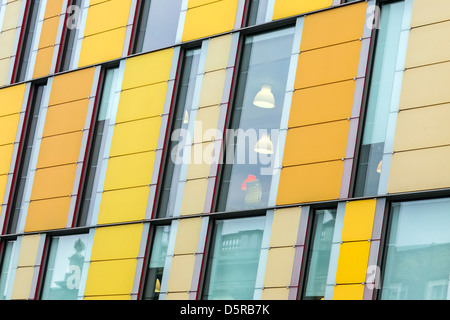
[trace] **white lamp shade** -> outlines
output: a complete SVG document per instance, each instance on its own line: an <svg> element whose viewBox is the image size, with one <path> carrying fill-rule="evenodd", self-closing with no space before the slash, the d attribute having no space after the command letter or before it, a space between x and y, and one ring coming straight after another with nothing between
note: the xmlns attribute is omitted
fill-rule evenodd
<svg viewBox="0 0 450 320"><path fill-rule="evenodd" d="M267 135L265 135L256 143L255 148L255 152L265 154L273 154L273 144L271 141L269 136Z"/></svg>
<svg viewBox="0 0 450 320"><path fill-rule="evenodd" d="M261 108L267 108L265 109L274 108L275 106L275 100L271 90L271 86L267 85L263 85L261 90L259 91L254 100L254 105Z"/></svg>

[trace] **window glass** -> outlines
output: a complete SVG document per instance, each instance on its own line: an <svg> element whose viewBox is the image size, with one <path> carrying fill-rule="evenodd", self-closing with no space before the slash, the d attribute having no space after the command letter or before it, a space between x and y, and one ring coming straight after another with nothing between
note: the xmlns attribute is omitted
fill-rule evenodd
<svg viewBox="0 0 450 320"><path fill-rule="evenodd" d="M5 245L3 255L3 260L1 265L0 274L0 300L6 300L8 296L8 289L9 289L8 285L10 280L12 267L12 256L14 244L14 242L7 242Z"/></svg>
<svg viewBox="0 0 450 320"><path fill-rule="evenodd" d="M67 10L68 18L64 29L65 33L63 43L61 55L60 68L59 72L65 71L71 69L72 62L74 56L79 27L80 27L81 15L82 9L84 5L84 0L71 0Z"/></svg>
<svg viewBox="0 0 450 320"><path fill-rule="evenodd" d="M272 179L274 156L276 152L279 131L289 69L294 33L294 28L287 28L247 37L243 48L242 63L238 76L236 94L230 128L227 132L227 143L224 169L217 211L236 211L246 209L262 208L267 206Z"/></svg>
<svg viewBox="0 0 450 320"><path fill-rule="evenodd" d="M386 259L384 264L381 294L381 299L388 300L450 300L450 294L450 235L448 231L450 226L450 198L429 200L396 203L392 205L392 219L388 236Z"/></svg>
<svg viewBox="0 0 450 320"><path fill-rule="evenodd" d="M374 62L369 91L369 96L363 136L359 159L355 190L355 196L370 196L378 194L380 175L382 168L382 160L386 137L386 133L393 91L393 84L399 50L400 37L404 6L404 2L390 3L382 6L381 15L381 22L376 45Z"/></svg>
<svg viewBox="0 0 450 320"><path fill-rule="evenodd" d="M81 277L83 269L85 254L88 238L87 234L58 237L52 239L51 244L42 292L42 300L78 300Z"/></svg>
<svg viewBox="0 0 450 320"><path fill-rule="evenodd" d="M260 256L262 239L265 225L265 217L246 218L216 221L212 241L212 250L208 259L208 266L203 297L206 300L252 300L254 296L255 286Z"/></svg>
<svg viewBox="0 0 450 320"><path fill-rule="evenodd" d="M165 261L166 259L170 233L170 226L159 226L155 228L155 234L152 247L151 255L147 272L146 280L143 300L158 300L160 292L162 279L164 271Z"/></svg>
<svg viewBox="0 0 450 320"><path fill-rule="evenodd" d="M193 107L193 96L199 65L200 53L201 49L193 49L186 52L183 64L183 68L181 77L177 103L175 109L171 139L169 143L167 157L158 210L158 217L170 217L174 215L175 202L178 186L180 179L183 155L183 150L186 142L186 138L185 134L188 129L191 111Z"/></svg>
<svg viewBox="0 0 450 320"><path fill-rule="evenodd" d="M247 26L252 26L258 24L264 23L265 21L265 16L268 4L268 0L249 0L248 16L247 21Z"/></svg>
<svg viewBox="0 0 450 320"><path fill-rule="evenodd" d="M318 210L315 212L312 232L312 240L307 265L307 271L305 291L303 299L312 300L320 300L324 299L328 273L332 244L336 218L336 209L328 209L324 210Z"/></svg>

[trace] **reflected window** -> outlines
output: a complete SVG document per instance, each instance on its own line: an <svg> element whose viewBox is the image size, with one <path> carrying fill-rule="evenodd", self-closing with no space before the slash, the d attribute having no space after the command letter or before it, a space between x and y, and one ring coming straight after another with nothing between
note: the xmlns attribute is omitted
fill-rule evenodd
<svg viewBox="0 0 450 320"><path fill-rule="evenodd" d="M0 277L0 300L8 300L8 292L13 288L10 288L11 280L12 275L11 274L13 267L13 250L15 242L13 241L9 241L4 244L3 253L3 258L1 262Z"/></svg>
<svg viewBox="0 0 450 320"><path fill-rule="evenodd" d="M48 260L42 292L42 300L76 300L80 295L79 291L85 256L85 252L88 241L88 234L57 237L52 238Z"/></svg>
<svg viewBox="0 0 450 320"><path fill-rule="evenodd" d="M316 210L314 215L311 244L306 270L306 284L303 299L308 300L323 300L325 295L332 244L336 218L336 209L326 209L324 210Z"/></svg>
<svg viewBox="0 0 450 320"><path fill-rule="evenodd" d="M161 284L164 272L165 262L167 254L167 250L169 242L170 230L170 226L157 226L155 229L155 233L152 246L150 259L147 271L146 280L144 289L144 293L143 300L158 300L160 294Z"/></svg>
<svg viewBox="0 0 450 320"><path fill-rule="evenodd" d="M241 67L238 75L235 101L232 111L230 128L227 132L226 149L220 193L216 211L235 211L267 207L273 172L273 166L275 158L282 113L284 102L295 28L287 28L265 33L246 37L243 50Z"/></svg>
<svg viewBox="0 0 450 320"><path fill-rule="evenodd" d="M264 23L268 4L268 0L249 0L248 5L247 26L252 26L258 24Z"/></svg>
<svg viewBox="0 0 450 320"><path fill-rule="evenodd" d="M381 299L386 300L450 300L450 235L448 231L450 227L450 198L426 200L396 203L392 204L390 228L388 235L381 292Z"/></svg>
<svg viewBox="0 0 450 320"><path fill-rule="evenodd" d="M355 189L355 197L378 195L380 176L383 166L382 162L384 151L388 121L390 111L397 60L399 49L404 6L404 1L391 3L382 5L380 27L377 39L374 62L369 91L368 103L363 135L358 164Z"/></svg>
<svg viewBox="0 0 450 320"><path fill-rule="evenodd" d="M252 300L254 296L255 286L261 249L261 246L265 223L265 217L252 217L239 219L221 220L215 222L214 231L212 239L212 249L209 256L204 290L203 299L208 300Z"/></svg>

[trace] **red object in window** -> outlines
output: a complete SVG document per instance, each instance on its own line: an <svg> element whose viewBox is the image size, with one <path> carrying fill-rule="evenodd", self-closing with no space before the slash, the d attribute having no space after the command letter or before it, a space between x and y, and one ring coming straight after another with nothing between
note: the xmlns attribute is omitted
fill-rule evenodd
<svg viewBox="0 0 450 320"><path fill-rule="evenodd" d="M247 188L246 183L249 182L254 181L256 180L256 176L252 175L249 175L247 179L243 182L241 189L244 190L248 189Z"/></svg>

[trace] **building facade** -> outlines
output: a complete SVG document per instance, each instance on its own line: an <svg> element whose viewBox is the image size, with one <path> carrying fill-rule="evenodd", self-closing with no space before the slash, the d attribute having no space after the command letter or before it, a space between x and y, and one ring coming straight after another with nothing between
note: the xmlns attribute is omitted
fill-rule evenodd
<svg viewBox="0 0 450 320"><path fill-rule="evenodd" d="M0 300L110 299L156 300L305 300L450 299L450 261L450 2L446 0L349 1L325 0L0 0Z"/></svg>

